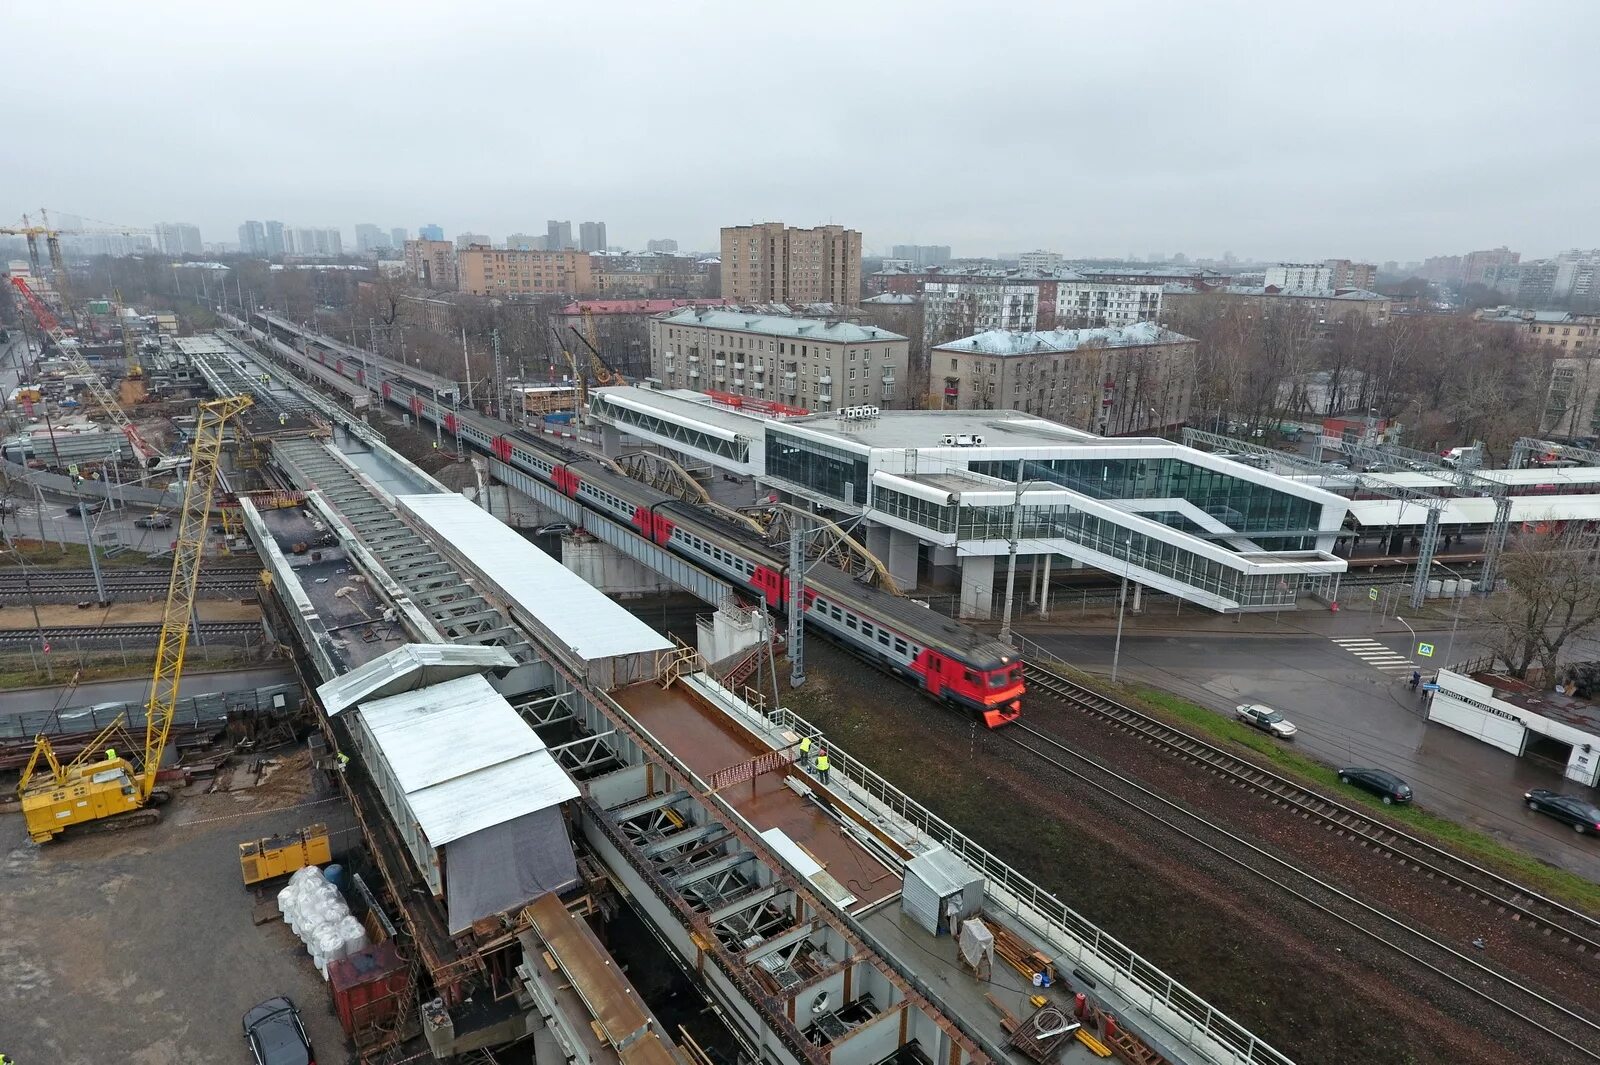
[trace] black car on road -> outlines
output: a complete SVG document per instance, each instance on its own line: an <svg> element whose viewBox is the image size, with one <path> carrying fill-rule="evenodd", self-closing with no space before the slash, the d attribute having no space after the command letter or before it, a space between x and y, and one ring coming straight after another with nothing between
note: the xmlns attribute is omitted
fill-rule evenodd
<svg viewBox="0 0 1600 1065"><path fill-rule="evenodd" d="M66 515L73 517L98 513L105 505L104 501L86 501L67 506L65 510Z"/></svg>
<svg viewBox="0 0 1600 1065"><path fill-rule="evenodd" d="M1340 783L1355 786L1379 796L1385 805L1411 803L1413 795L1410 786L1395 774L1382 769L1366 767L1348 767L1337 770Z"/></svg>
<svg viewBox="0 0 1600 1065"><path fill-rule="evenodd" d="M258 1065L315 1065L315 1060L307 1034L297 1009L289 998L280 996L265 1001L251 1008L243 1017L244 1035Z"/></svg>
<svg viewBox="0 0 1600 1065"><path fill-rule="evenodd" d="M1549 815L1568 824L1578 833L1600 833L1600 807L1577 797L1538 788L1525 792L1525 800L1529 809Z"/></svg>

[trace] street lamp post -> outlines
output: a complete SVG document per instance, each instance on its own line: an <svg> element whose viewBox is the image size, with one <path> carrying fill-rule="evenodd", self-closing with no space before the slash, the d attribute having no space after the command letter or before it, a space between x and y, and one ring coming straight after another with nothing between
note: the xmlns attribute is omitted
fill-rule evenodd
<svg viewBox="0 0 1600 1065"><path fill-rule="evenodd" d="M1453 643L1460 620L1462 598L1461 587L1459 583L1456 591L1452 625L1448 639L1446 653L1444 657L1444 668L1448 668L1452 662ZM1438 566L1456 578L1460 583L1465 580L1459 573L1436 559L1432 559L1432 564Z"/></svg>
<svg viewBox="0 0 1600 1065"><path fill-rule="evenodd" d="M1120 647L1123 631L1129 573L1131 569L1131 548L1132 540L1131 535L1124 543L1126 552L1119 596L1119 606L1111 678L1111 682L1114 686L1118 681L1120 660Z"/></svg>
<svg viewBox="0 0 1600 1065"><path fill-rule="evenodd" d="M1412 645L1414 654L1419 642L1416 631L1412 627L1405 619L1397 614L1395 617L1399 621L1407 628L1411 635L1413 641Z"/></svg>

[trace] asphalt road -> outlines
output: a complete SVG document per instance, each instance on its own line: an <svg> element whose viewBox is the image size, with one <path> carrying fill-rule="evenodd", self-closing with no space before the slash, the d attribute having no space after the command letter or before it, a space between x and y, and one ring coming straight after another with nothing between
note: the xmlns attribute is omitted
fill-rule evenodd
<svg viewBox="0 0 1600 1065"><path fill-rule="evenodd" d="M1600 882L1600 838L1578 836L1565 825L1525 809L1521 793L1536 785L1576 794L1590 793L1545 764L1508 755L1451 729L1425 721L1423 703L1409 689L1411 638L1407 632L1336 638L1369 640L1346 647L1321 634L1275 635L1173 632L1124 635L1119 672L1122 678L1166 690L1227 715L1242 702L1264 702L1284 712L1301 730L1293 742L1306 753L1335 765L1377 765L1399 773L1413 786L1418 804L1447 817L1461 821L1551 863ZM1028 636L1080 668L1098 674L1109 674L1115 638L1109 634L1046 635L1030 632ZM1419 638L1444 647L1449 628L1442 631L1419 630ZM1469 634L1456 634L1456 658L1464 657L1473 646Z"/></svg>

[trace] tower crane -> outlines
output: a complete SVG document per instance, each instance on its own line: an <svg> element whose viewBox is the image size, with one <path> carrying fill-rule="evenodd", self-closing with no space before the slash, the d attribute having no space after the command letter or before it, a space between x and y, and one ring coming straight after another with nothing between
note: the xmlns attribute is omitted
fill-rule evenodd
<svg viewBox="0 0 1600 1065"><path fill-rule="evenodd" d="M190 457L190 479L177 529L169 587L146 709L142 756L136 765L108 744L127 735L125 719L119 717L70 762L61 764L47 736L39 735L17 787L30 838L45 843L69 828L115 829L153 823L160 817L155 808L171 797L155 785L161 757L167 743L178 699L210 511L215 494L226 422L252 404L250 397L241 394L200 403Z"/></svg>

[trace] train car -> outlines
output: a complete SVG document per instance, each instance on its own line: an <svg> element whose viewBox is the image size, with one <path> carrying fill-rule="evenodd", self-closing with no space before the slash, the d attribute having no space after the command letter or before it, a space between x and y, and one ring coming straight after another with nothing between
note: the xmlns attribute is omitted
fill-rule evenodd
<svg viewBox="0 0 1600 1065"><path fill-rule="evenodd" d="M434 400L431 378L423 381L401 364L375 359L385 377L379 388L383 398L420 420L436 422L445 432L547 484L584 507L628 525L662 547L721 577L780 613L796 608L786 555L745 529L616 472L593 457L472 411L452 409L444 397ZM1018 719L1025 690L1022 661L1011 646L917 603L860 583L831 566L816 566L805 575L803 609L808 625L868 660L908 680L931 697L969 712L991 729ZM315 351L313 361L359 384L364 367Z"/></svg>

